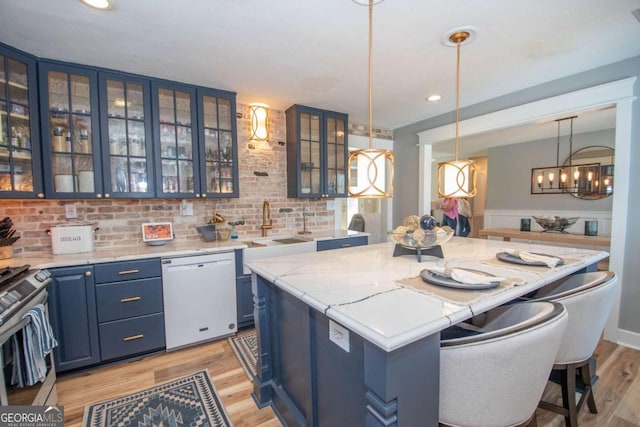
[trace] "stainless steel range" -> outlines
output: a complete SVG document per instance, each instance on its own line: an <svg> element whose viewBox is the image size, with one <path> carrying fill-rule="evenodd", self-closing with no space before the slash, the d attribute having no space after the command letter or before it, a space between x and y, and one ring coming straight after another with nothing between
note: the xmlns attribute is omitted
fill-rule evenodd
<svg viewBox="0 0 640 427"><path fill-rule="evenodd" d="M56 403L57 399L55 384L56 379L52 353L45 357L46 374L32 385L28 385L16 380L24 366L24 350L31 347L25 344L25 326L33 320L30 311L39 304L45 305L44 316L47 316L47 295L46 287L51 282L50 273L46 270L31 270L29 264L18 267L8 267L0 270L0 344L3 348L0 352L0 405L52 405ZM48 316L45 322L48 326Z"/></svg>

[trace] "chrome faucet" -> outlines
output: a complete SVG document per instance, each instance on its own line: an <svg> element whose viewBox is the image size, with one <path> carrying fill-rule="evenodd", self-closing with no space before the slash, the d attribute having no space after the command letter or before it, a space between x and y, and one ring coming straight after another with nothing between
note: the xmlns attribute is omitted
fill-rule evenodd
<svg viewBox="0 0 640 427"><path fill-rule="evenodd" d="M263 220L261 228L262 230L262 235L263 237L267 236L267 230L272 229L272 222L271 215L270 206L269 202L265 200L263 203Z"/></svg>

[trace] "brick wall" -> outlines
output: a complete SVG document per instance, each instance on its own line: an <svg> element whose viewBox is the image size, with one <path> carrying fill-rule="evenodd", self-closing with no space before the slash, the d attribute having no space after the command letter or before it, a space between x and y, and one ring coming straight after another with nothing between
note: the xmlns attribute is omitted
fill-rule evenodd
<svg viewBox="0 0 640 427"><path fill-rule="evenodd" d="M368 125L350 123L348 131L350 134L369 137L369 129ZM390 130L375 128L375 126L372 130L372 138L382 139L393 140L393 131Z"/></svg>
<svg viewBox="0 0 640 427"><path fill-rule="evenodd" d="M0 200L0 218L11 217L15 228L21 237L14 246L14 253L51 253L50 239L45 230L56 224L89 223L100 229L96 232L96 247L122 247L142 244L140 223L154 221L169 221L173 223L177 240L199 239L195 226L204 225L214 212L221 214L229 221L245 220L245 225L238 227L240 238L247 236L260 236L261 230L263 200L269 200L274 229L269 234L294 233L303 229L302 211L306 208L308 229L320 231L334 229L334 212L326 209L326 200L304 199L288 199L286 194L286 146L277 143L286 141L285 115L283 111L269 110L269 143L249 141L250 117L247 105L237 104L238 112L243 114L238 120L238 137L240 197L236 199L188 199L194 206L194 216L180 216L180 199L130 200ZM65 218L64 205L68 203L75 203L79 218L70 221ZM255 176L256 172L267 172L269 176Z"/></svg>

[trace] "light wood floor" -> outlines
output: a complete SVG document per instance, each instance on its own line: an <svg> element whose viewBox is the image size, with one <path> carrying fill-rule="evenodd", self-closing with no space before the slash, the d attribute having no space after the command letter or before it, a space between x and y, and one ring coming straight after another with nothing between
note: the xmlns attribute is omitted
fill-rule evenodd
<svg viewBox="0 0 640 427"><path fill-rule="evenodd" d="M64 405L65 415L65 427L81 425L85 406L90 403L106 400L137 391L205 368L209 370L213 383L232 422L238 427L248 427L259 426L268 427L281 425L269 407L259 411L250 396L252 387L227 340L217 341L174 352L155 355L138 360L104 367L59 378L57 385L60 405ZM640 351L634 350L603 341L596 352L598 362L597 374L601 377L594 388L599 414L590 414L585 406L580 413L579 422L580 427L625 426L640 426ZM564 418L547 411L537 410L538 426L564 426ZM559 387L549 383L545 399L559 401Z"/></svg>

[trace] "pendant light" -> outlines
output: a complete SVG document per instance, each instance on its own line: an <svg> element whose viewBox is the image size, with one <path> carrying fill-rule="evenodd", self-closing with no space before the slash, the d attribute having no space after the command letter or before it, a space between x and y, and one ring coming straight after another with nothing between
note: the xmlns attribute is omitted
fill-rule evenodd
<svg viewBox="0 0 640 427"><path fill-rule="evenodd" d="M369 148L351 151L348 158L349 178L349 197L362 198L389 198L393 196L393 178L394 156L393 152L389 150L373 148L372 103L372 79L373 23L373 6L384 0L353 0L356 4L369 6L369 53L368 70L369 78L368 85L369 107L368 117L369 123Z"/></svg>
<svg viewBox="0 0 640 427"><path fill-rule="evenodd" d="M438 166L438 197L442 198L457 197L475 197L477 190L476 186L477 168L474 160L459 160L459 103L460 81L460 51L461 46L465 41L470 42L475 34L473 30L469 28L457 29L450 33L445 42L446 46L456 46L457 50L456 85L456 111L455 134L455 160L441 163Z"/></svg>

